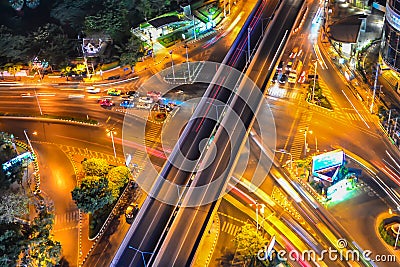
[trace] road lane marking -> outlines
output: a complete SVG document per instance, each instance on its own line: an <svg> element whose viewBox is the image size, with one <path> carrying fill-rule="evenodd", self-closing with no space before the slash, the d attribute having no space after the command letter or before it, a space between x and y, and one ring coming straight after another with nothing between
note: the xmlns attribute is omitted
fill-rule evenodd
<svg viewBox="0 0 400 267"><path fill-rule="evenodd" d="M390 158L396 165L400 170L400 166L397 162L387 150L385 151L386 153Z"/></svg>
<svg viewBox="0 0 400 267"><path fill-rule="evenodd" d="M370 127L366 122L359 112L355 107L346 94L342 89L342 92L353 108L364 123L369 129Z"/></svg>

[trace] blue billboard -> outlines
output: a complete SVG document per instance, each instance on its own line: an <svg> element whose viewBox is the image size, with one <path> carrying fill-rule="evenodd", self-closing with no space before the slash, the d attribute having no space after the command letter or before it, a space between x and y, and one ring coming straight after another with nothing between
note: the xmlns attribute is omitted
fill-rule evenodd
<svg viewBox="0 0 400 267"><path fill-rule="evenodd" d="M330 152L329 152L319 155L313 157L312 160L312 173L319 172L335 167L341 166L343 164L344 158L344 152L341 150L335 150Z"/></svg>

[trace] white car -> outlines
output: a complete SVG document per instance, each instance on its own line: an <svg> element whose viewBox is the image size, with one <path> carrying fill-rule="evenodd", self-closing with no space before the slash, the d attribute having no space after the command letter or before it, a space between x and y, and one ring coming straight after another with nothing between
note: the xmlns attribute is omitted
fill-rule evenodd
<svg viewBox="0 0 400 267"><path fill-rule="evenodd" d="M151 107L152 106L148 103L138 103L136 106L136 108L141 109L150 109Z"/></svg>
<svg viewBox="0 0 400 267"><path fill-rule="evenodd" d="M139 100L139 102L144 103L152 104L154 101L151 97L140 97Z"/></svg>
<svg viewBox="0 0 400 267"><path fill-rule="evenodd" d="M90 86L86 88L86 92L93 94L101 93L99 92L101 91L100 88L97 88L93 86Z"/></svg>

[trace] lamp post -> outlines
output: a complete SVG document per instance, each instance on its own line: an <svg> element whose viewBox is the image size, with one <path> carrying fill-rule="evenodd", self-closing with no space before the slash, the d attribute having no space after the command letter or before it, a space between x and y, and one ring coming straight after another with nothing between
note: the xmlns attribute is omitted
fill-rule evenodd
<svg viewBox="0 0 400 267"><path fill-rule="evenodd" d="M278 150L274 150L274 152L282 153L284 154L288 154L290 157L290 166L291 170L293 168L292 163L293 165L293 158L291 153L284 149L280 149Z"/></svg>
<svg viewBox="0 0 400 267"><path fill-rule="evenodd" d="M188 71L189 82L191 80L190 71L190 65L188 59L188 46L185 42L185 47L184 45L186 52L186 59Z"/></svg>
<svg viewBox="0 0 400 267"><path fill-rule="evenodd" d="M375 75L374 87L373 88L373 94L370 108L370 112L372 115L373 111L373 108L375 99L376 91L378 80L380 64L378 62Z"/></svg>
<svg viewBox="0 0 400 267"><path fill-rule="evenodd" d="M308 155L307 154L307 150L308 146L307 141L307 133L308 133L312 134L313 132L312 131L308 129L308 125L305 129L300 131L300 132L304 132L304 156Z"/></svg>
<svg viewBox="0 0 400 267"><path fill-rule="evenodd" d="M261 203L258 203L256 200L255 204L249 204L251 208L254 205L256 209L256 217L257 229L258 232L259 228L259 222L258 217L259 211L261 214L263 218L264 212L264 210L266 205Z"/></svg>
<svg viewBox="0 0 400 267"><path fill-rule="evenodd" d="M172 55L173 51L171 49L169 52L171 60L171 64L173 76L174 82L175 80L175 76L174 65Z"/></svg>
<svg viewBox="0 0 400 267"><path fill-rule="evenodd" d="M113 150L114 154L114 158L117 159L115 146L114 139L114 134L116 134L116 131L115 133L114 128L110 128L112 129L106 129L107 134L109 134L111 138L112 142Z"/></svg>
<svg viewBox="0 0 400 267"><path fill-rule="evenodd" d="M34 149L33 148L30 140L27 134L27 130L25 128L23 131L27 140L28 143L32 152L33 153L34 153Z"/></svg>

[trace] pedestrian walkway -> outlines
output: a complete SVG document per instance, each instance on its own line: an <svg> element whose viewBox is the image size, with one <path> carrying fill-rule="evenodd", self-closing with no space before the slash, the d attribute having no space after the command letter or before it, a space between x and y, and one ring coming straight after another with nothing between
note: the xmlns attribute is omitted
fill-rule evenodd
<svg viewBox="0 0 400 267"><path fill-rule="evenodd" d="M124 165L125 164L125 160L126 159L120 158L115 159L114 155L110 154L107 154L87 149L65 145L59 145L60 149L65 153L67 154L80 155L84 157L93 158L99 158L104 159L108 162L110 162Z"/></svg>
<svg viewBox="0 0 400 267"><path fill-rule="evenodd" d="M218 239L220 231L220 220L218 215L215 215L209 230L208 228L208 232L203 234L203 237L198 247L196 257L193 266L196 267L205 267L209 265L211 259L215 249Z"/></svg>
<svg viewBox="0 0 400 267"><path fill-rule="evenodd" d="M293 88L288 88L277 86L275 84L268 89L267 93L267 97L271 99L277 98L280 99L291 99L296 100L301 99L303 95L301 91L297 89Z"/></svg>
<svg viewBox="0 0 400 267"><path fill-rule="evenodd" d="M304 153L305 147L304 149L305 139L305 134L304 132L310 130L308 129L312 118L312 112L308 110L302 113L300 119L299 118L298 130L294 135L294 139L291 145L290 152L294 161L299 159L306 155Z"/></svg>
<svg viewBox="0 0 400 267"><path fill-rule="evenodd" d="M236 236L239 231L240 231L241 227L242 226L238 225L225 221L224 221L221 228L221 232L224 232L230 235L235 236Z"/></svg>

